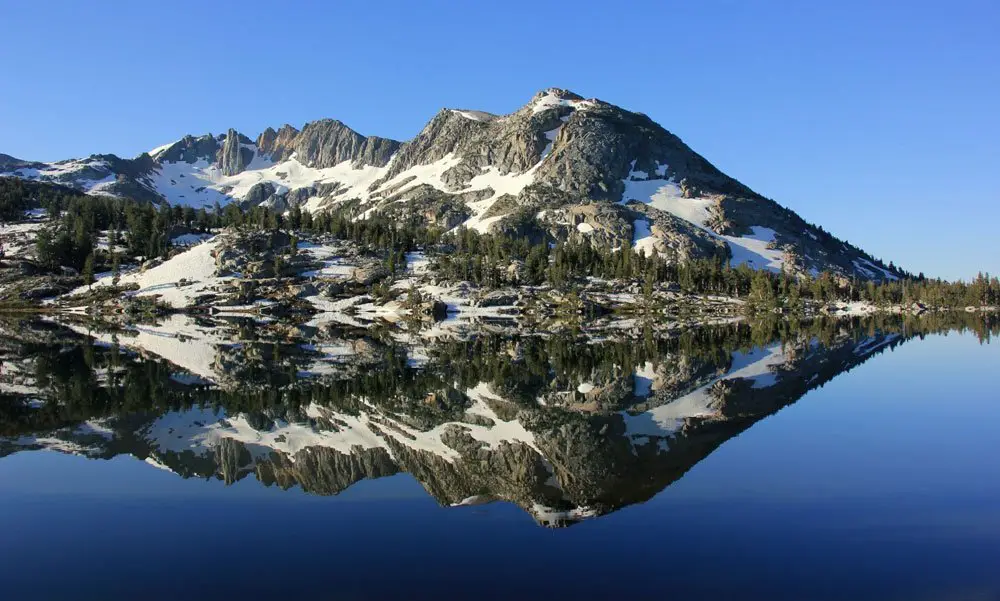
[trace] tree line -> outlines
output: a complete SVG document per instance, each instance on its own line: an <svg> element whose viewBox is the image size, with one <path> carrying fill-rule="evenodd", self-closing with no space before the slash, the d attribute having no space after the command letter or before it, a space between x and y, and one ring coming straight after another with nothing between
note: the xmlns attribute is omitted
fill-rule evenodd
<svg viewBox="0 0 1000 601"><path fill-rule="evenodd" d="M405 253L422 249L434 260L437 273L447 279L467 281L488 288L522 285L548 285L573 292L590 278L634 282L648 295L663 284L673 284L687 293L731 296L746 299L752 311L799 310L805 302L865 301L880 305L920 303L942 307L1000 306L1000 279L982 272L972 282L952 282L920 276L882 282L866 281L825 272L814 277L754 270L744 265L732 267L725 257L695 259L678 263L575 239L564 241L535 240L498 233L482 234L466 228L451 232L414 220L404 221L373 215L361 220L335 210L313 214L295 207L283 213L259 206L245 208L236 203L206 207L155 205L114 197L85 195L68 188L13 178L0 178L0 216L21 215L30 208L45 208L51 221L38 235L37 258L42 267L55 270L64 265L81 271L89 283L95 270L117 270L121 260L137 261L170 256L172 236L182 231L209 232L222 228L250 230L294 230L349 240L383 256L391 273L405 267Z"/></svg>

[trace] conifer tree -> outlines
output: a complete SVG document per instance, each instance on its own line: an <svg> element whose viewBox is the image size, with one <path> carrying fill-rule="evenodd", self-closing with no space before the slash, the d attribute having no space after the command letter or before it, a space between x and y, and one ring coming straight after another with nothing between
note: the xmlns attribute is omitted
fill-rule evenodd
<svg viewBox="0 0 1000 601"><path fill-rule="evenodd" d="M115 288L119 285L120 279L120 254L116 251L112 251L112 284Z"/></svg>
<svg viewBox="0 0 1000 601"><path fill-rule="evenodd" d="M82 275L85 283L90 287L94 282L94 253L89 253L84 262Z"/></svg>

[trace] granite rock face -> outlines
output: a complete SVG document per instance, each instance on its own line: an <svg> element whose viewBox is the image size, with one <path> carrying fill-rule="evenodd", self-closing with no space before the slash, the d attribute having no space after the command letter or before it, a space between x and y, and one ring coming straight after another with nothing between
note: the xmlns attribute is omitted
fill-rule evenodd
<svg viewBox="0 0 1000 601"><path fill-rule="evenodd" d="M218 140L210 134L202 136L196 137L189 135L161 150L152 157L158 164L183 162L188 163L194 163L200 159L212 160L221 149Z"/></svg>
<svg viewBox="0 0 1000 601"><path fill-rule="evenodd" d="M348 161L355 165L385 166L401 144L393 140L377 137L365 137L354 131L339 121L327 119L307 124L296 138L295 151L303 164L320 168L330 167Z"/></svg>
<svg viewBox="0 0 1000 601"><path fill-rule="evenodd" d="M306 124L301 131L289 125L282 126L277 132L270 128L266 129L258 138L257 147L261 153L276 162L281 162L294 154L301 164L319 169L331 167L347 161L357 166L369 165L381 167L386 165L399 147L401 143L386 138L362 136L339 121L331 119L325 119Z"/></svg>
<svg viewBox="0 0 1000 601"><path fill-rule="evenodd" d="M251 187L243 201L248 205L253 206L261 204L269 199L274 195L276 190L274 185L268 182L262 182Z"/></svg>
<svg viewBox="0 0 1000 601"><path fill-rule="evenodd" d="M230 128L226 135L217 158L217 162L223 174L230 176L240 173L249 165L253 158L254 154L252 147L252 140Z"/></svg>

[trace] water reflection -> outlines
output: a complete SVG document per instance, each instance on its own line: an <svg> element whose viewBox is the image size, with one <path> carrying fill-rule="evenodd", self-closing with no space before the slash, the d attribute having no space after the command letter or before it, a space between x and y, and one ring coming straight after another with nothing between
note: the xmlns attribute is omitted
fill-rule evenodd
<svg viewBox="0 0 1000 601"><path fill-rule="evenodd" d="M442 505L467 505L499 500L514 502L545 526L563 526L650 499L729 439L847 370L913 337L946 328L972 328L983 338L997 334L997 324L976 316L958 315L917 320L894 317L861 322L822 320L807 323L732 324L656 333L644 328L614 335L577 331L556 335L487 331L455 337L347 327L295 328L237 320L213 321L177 316L152 324L124 327L38 320L0 321L0 456L43 449L102 459L128 454L183 477L216 478L230 484L250 477L267 486L294 487L319 495L337 494L363 479L408 472Z"/></svg>

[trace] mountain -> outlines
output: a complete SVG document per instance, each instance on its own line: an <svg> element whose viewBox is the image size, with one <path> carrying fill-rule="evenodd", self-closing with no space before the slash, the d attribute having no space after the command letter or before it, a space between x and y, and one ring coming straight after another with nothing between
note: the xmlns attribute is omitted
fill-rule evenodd
<svg viewBox="0 0 1000 601"><path fill-rule="evenodd" d="M404 142L359 134L341 122L327 119L308 123L301 130L289 125L263 131L255 141L233 129L222 135L188 136L127 160L108 154L44 164L0 155L0 174L65 184L90 193L124 196L143 201L206 207L234 202L283 210L295 205L310 211L337 209L361 218L377 212L397 219L415 219L449 229L459 226L557 240L580 238L613 248L628 247L678 260L724 256L734 265L815 275L822 271L869 280L897 279L903 273L815 226L725 174L647 116L553 87L536 94L527 105L508 115L453 109L440 110L415 138Z"/></svg>

